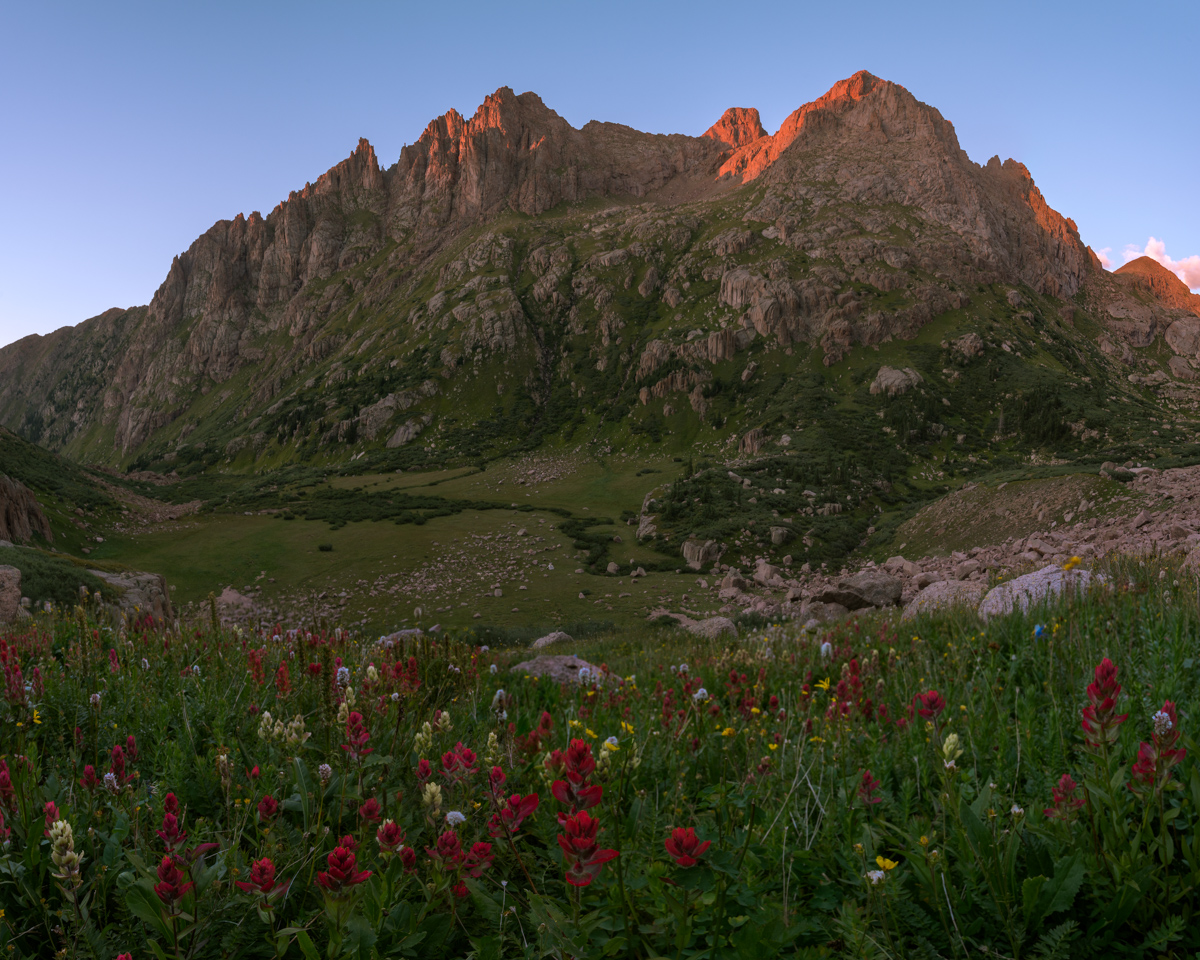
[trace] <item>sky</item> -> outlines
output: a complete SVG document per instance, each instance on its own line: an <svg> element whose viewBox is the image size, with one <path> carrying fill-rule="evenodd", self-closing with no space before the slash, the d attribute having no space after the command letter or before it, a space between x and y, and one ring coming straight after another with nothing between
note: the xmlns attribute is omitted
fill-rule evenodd
<svg viewBox="0 0 1200 960"><path fill-rule="evenodd" d="M1077 222L1082 238L1114 267L1146 251L1200 289L1200 118L1195 49L1200 3L930 3L682 2L415 3L329 2L24 3L0 0L0 345L82 321L107 309L148 303L175 257L216 221L256 210L264 212L349 154L364 135L385 166L435 118L453 107L468 116L498 86L533 91L576 127L596 118L654 132L700 134L729 106L755 106L771 133L790 112L861 68L902 85L953 122L968 156L981 164L994 154L1024 162L1051 205Z"/></svg>

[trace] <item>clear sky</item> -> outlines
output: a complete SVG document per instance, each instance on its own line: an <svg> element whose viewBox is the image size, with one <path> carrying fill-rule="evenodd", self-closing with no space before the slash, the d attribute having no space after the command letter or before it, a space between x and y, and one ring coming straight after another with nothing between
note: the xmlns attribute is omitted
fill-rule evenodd
<svg viewBox="0 0 1200 960"><path fill-rule="evenodd" d="M1024 161L1052 206L1077 221L1084 241L1120 266L1128 247L1166 257L1200 290L1200 176L1199 3L929 2L641 2L455 3L287 2L26 3L3 0L0 33L0 344L81 321L108 308L147 303L176 256L215 221L257 209L263 212L352 152L359 136L368 137L385 166L434 118L453 106L468 116L498 86L534 91L576 127L597 118L656 132L702 133L729 106L756 106L771 133L788 113L860 68L902 84L954 123L964 149L979 163L996 154Z"/></svg>

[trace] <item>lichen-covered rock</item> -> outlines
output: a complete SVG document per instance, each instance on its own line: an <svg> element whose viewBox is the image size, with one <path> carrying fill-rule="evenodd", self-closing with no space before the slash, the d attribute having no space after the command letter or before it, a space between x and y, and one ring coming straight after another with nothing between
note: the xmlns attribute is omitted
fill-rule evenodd
<svg viewBox="0 0 1200 960"><path fill-rule="evenodd" d="M903 394L922 381L921 375L911 368L900 370L886 365L881 367L869 388L869 392L873 395L884 393L889 397L898 396Z"/></svg>
<svg viewBox="0 0 1200 960"><path fill-rule="evenodd" d="M1083 591L1094 583L1103 582L1103 576L1092 574L1086 570L1065 571L1057 565L1050 565L1036 572L1021 576L992 588L986 595L978 609L979 616L986 620L994 616L1009 614L1015 610L1026 611L1032 606L1049 599L1055 599L1068 591Z"/></svg>
<svg viewBox="0 0 1200 960"><path fill-rule="evenodd" d="M539 649L559 643L572 642L573 638L565 632L561 631L554 631L535 640L531 645L531 649Z"/></svg>
<svg viewBox="0 0 1200 960"><path fill-rule="evenodd" d="M599 668L573 655L542 655L528 661L524 661L513 666L509 672L535 677L546 677L560 683L588 683L603 682L604 676Z"/></svg>
<svg viewBox="0 0 1200 960"><path fill-rule="evenodd" d="M688 625L686 629L691 633L709 639L717 639L724 636L738 637L738 628L733 621L725 617L713 617Z"/></svg>
<svg viewBox="0 0 1200 960"><path fill-rule="evenodd" d="M119 606L131 618L152 615L155 620L162 622L170 620L174 615L166 579L158 574L140 571L130 571L115 573L93 570L94 574L120 591Z"/></svg>
<svg viewBox="0 0 1200 960"><path fill-rule="evenodd" d="M840 604L851 611L868 607L882 607L893 606L899 602L903 588L901 581L889 575L879 568L869 568L837 582L835 586L825 590L815 598L818 602Z"/></svg>
<svg viewBox="0 0 1200 960"><path fill-rule="evenodd" d="M683 543L681 548L684 559L689 567L698 571L706 564L716 561L721 555L721 545L713 540L703 541L689 539Z"/></svg>
<svg viewBox="0 0 1200 960"><path fill-rule="evenodd" d="M933 583L923 589L907 604L901 617L902 621L910 620L921 614L927 614L957 606L976 608L986 591L986 584L976 581L946 580Z"/></svg>

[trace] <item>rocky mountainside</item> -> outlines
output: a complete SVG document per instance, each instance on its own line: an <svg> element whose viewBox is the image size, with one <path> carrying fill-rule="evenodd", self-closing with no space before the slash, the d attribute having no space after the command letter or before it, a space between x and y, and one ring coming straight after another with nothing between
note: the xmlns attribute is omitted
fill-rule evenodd
<svg viewBox="0 0 1200 960"><path fill-rule="evenodd" d="M949 400L958 380L951 359L1015 354L1023 365L971 415L1004 418L1002 397L1038 390L1039 369L1083 390L1064 413L1085 421L1116 392L1150 402L1190 402L1191 359L1200 353L1200 336L1163 336L1191 309L1167 286L1105 275L1069 220L1054 212L1018 161L973 163L959 147L952 124L902 87L861 71L797 110L770 136L753 109L731 109L702 136L654 135L595 120L576 130L533 95L500 88L468 119L453 110L436 120L386 169L365 140L342 162L262 216L258 212L217 223L176 259L149 306L108 312L45 337L29 337L0 351L0 422L43 445L84 461L194 473L218 464L263 470L298 461L347 462L383 469L490 456L552 440L606 448L665 442L681 447L754 452L809 429L813 417L780 404L865 365L863 388L895 345L937 328L914 372L917 395ZM993 436L982 422L967 430L925 407L913 413L940 438Z"/></svg>
<svg viewBox="0 0 1200 960"><path fill-rule="evenodd" d="M1114 271L1114 275L1119 278L1133 289L1143 291L1151 295L1165 306L1180 310L1186 310L1200 317L1200 295L1193 294L1182 280L1175 274L1150 257L1142 256L1133 260Z"/></svg>

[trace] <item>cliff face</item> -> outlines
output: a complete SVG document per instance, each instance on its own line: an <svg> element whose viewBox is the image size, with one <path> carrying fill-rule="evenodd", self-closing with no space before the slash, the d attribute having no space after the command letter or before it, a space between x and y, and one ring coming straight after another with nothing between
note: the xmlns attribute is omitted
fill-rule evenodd
<svg viewBox="0 0 1200 960"><path fill-rule="evenodd" d="M497 391L515 377L541 403L572 380L571 368L584 360L602 372L629 363L631 291L675 324L744 311L743 326L779 345L818 345L831 363L853 346L909 336L935 315L965 305L967 287L1004 283L1055 298L1071 297L1097 271L1072 222L1051 210L1024 167L1013 160L976 165L960 150L952 125L901 87L861 71L790 115L774 135L766 135L755 109L732 108L701 137L650 134L595 120L576 130L534 95L500 88L468 119L453 110L433 121L387 170L364 139L349 157L270 211L218 222L175 259L149 306L112 311L45 337L29 337L0 351L0 421L50 447L87 459L115 462L153 446L183 450L220 424L227 455L303 441L356 443L360 421L378 441L421 433L440 384L466 365L504 364ZM297 399L306 391L337 387L346 403ZM734 332L707 331L719 341L715 363L735 349ZM597 197L630 214L606 220ZM695 391L700 372L670 381ZM387 419L417 405L402 424Z"/></svg>

